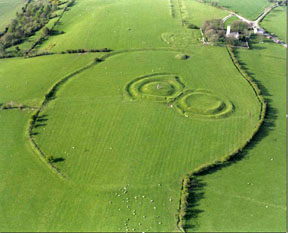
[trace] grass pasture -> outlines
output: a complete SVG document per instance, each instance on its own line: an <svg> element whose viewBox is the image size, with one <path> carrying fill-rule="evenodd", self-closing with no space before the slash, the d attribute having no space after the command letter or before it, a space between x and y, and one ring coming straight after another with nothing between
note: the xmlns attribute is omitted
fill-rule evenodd
<svg viewBox="0 0 288 233"><path fill-rule="evenodd" d="M122 171L132 175L139 182L144 183L149 182L151 176L145 173L146 168L142 164L149 160L149 167L157 166L160 173L159 180L168 178L170 173L174 178L182 177L183 167L187 166L186 173L192 168L205 162L216 159L218 154L224 154L234 149L248 135L258 119L259 107L257 99L246 81L241 77L233 66L222 85L215 74L216 69L212 67L203 71L201 80L193 78L194 70L208 65L196 61L199 54L196 47L190 58L186 61L175 59L177 52L163 51L150 51L123 53L110 58L106 61L95 66L74 77L73 81L67 83L64 88L59 90L56 100L47 105L41 115L47 115L47 126L35 129L35 133L40 133L34 137L46 154L50 154L64 158L65 162L59 164L60 170L77 183L86 177L86 181L106 184L124 183L123 176L115 177L114 171L118 173L119 164L107 166L104 158L111 156L112 161L124 160ZM165 139L159 136L159 132L165 132L178 141L186 141L187 139L181 137L182 132L181 127L187 128L189 124L194 125L203 124L203 137L207 138L213 132L217 134L214 121L206 121L191 118L186 120L183 116L166 104L157 103L162 99L144 99L140 101L132 101L126 97L126 84L136 78L155 73L156 74L161 72L170 74L177 73L188 90L207 89L224 96L228 96L236 109L230 118L216 121L221 129L221 135L232 132L235 127L239 128L237 135L227 142L227 147L223 146L221 137L213 136L221 141L210 144L213 149L196 146L192 148L188 145L182 148L174 145L170 148L161 143ZM244 102L232 94L233 90L226 92L228 83L234 86L243 87L242 98L253 99L248 110L241 107ZM173 173L170 166L175 163L173 154L180 154L184 156L178 167L182 167L179 175ZM84 135L80 132L87 132L86 147L75 136L62 142L61 138L66 138L62 133L72 135ZM211 48L211 52L222 53L223 59L227 60L227 70L231 62L225 49L217 49ZM155 140L160 142L155 145L162 145L153 152L148 153L149 145ZM179 118L177 135L173 136L170 127L174 128L176 125L165 127L173 122L177 123ZM170 155L160 169L161 155L165 154L169 151ZM77 125L70 129L62 120L75 123L78 118ZM54 131L60 138L54 148L50 141L55 139ZM133 61L138 68L137 70L130 70L129 65ZM109 132L113 129L113 135L106 139L105 132ZM86 152L88 157L79 157L75 154ZM124 141L117 140L122 133L126 135ZM145 130L150 119L152 123L150 129ZM187 138L192 138L195 131L191 129L191 135L186 135ZM90 161L91 157L89 154L94 154L95 163ZM106 105L106 110L100 114L96 114ZM199 153L208 155L197 157L191 156ZM133 166L127 166L133 161L137 163ZM60 148L58 143L68 146ZM95 93L95 85L100 89ZM79 90L80 85L86 92ZM234 81L230 77L233 72ZM104 172L106 176L98 176ZM91 113L96 119L90 118ZM203 49L200 53L204 57ZM209 79L215 77L214 82ZM208 129L209 122L212 128ZM248 117L250 111L252 118ZM88 118L91 123L87 125ZM141 174L135 175L136 171ZM85 175L88 171L89 177ZM103 165L99 162L103 160ZM139 122L141 118L143 122ZM139 167L135 166L139 163Z"/></svg>
<svg viewBox="0 0 288 233"><path fill-rule="evenodd" d="M192 211L200 212L196 221L192 218L190 222L191 227L188 231L195 232L226 231L233 232L238 231L245 232L249 231L270 232L285 232L287 225L285 218L287 210L285 197L286 195L286 148L285 144L286 136L285 102L286 98L286 71L285 67L286 59L286 51L283 47L272 43L266 42L263 44L254 45L251 50L238 50L237 57L250 74L258 83L268 104L268 108L266 118L262 127L254 142L244 151L244 158L236 163L210 174L200 177L202 187L198 192L198 197L203 191L205 196L196 203L200 204Z"/></svg>
<svg viewBox="0 0 288 233"><path fill-rule="evenodd" d="M238 17L234 16L231 17L227 20L225 21L224 26L226 29L228 25L229 26L230 25L231 27L231 25L234 21L238 21L239 20Z"/></svg>
<svg viewBox="0 0 288 233"><path fill-rule="evenodd" d="M279 37L279 39L284 40L287 44L287 7L278 7L274 9L263 19L262 23L261 21L261 26L267 30L268 32L273 33Z"/></svg>
<svg viewBox="0 0 288 233"><path fill-rule="evenodd" d="M46 49L52 47L51 51L62 51L68 49L72 49L85 48L89 49L106 47L116 50L130 48L155 47L165 46L161 40L158 32L169 32L180 24L180 20L174 20L170 15L170 11L169 2L155 1L149 0L144 2L140 0L132 1L121 0L116 2L112 0L105 1L95 0L87 0L83 1L78 1L63 17L60 24L54 29L66 32L62 35L53 36L41 46L41 49ZM74 38L70 41L68 38ZM149 30L149 34L145 33Z"/></svg>
<svg viewBox="0 0 288 233"><path fill-rule="evenodd" d="M17 11L20 11L23 6L25 5L26 1L27 0L0 0L0 32L4 31L5 27L10 23L10 20L14 18Z"/></svg>
<svg viewBox="0 0 288 233"><path fill-rule="evenodd" d="M258 101L249 85L231 64L226 49L216 48L207 48L211 54L220 54L226 62L226 76L218 75L214 66L202 72L202 79L196 79L196 69L209 65L199 61L198 56L204 57L207 50L196 47L188 60L179 60L174 57L180 52L166 51L153 51L131 52L116 55L74 77L73 81L69 81L57 94L57 98L49 103L43 110L40 116L46 116L47 121L45 126L36 128L34 132L36 141L45 153L65 160L56 165L66 175L68 180L87 189L99 188L112 196L125 187L129 189L128 193L121 193L121 199L128 198L126 203L121 204L117 201L120 197L112 198L111 210L106 212L106 216L115 216L115 211L125 209L117 221L122 222L121 230L125 230L125 219L131 219L129 229L134 228L141 231L146 231L145 227L151 227L150 231L157 231L161 230L174 231L175 225L174 215L177 211L178 202L167 200L178 200L179 194L180 180L187 172L203 163L211 161L230 151L234 150L248 135L258 119L259 109ZM230 117L211 120L197 119L192 117L187 119L166 104L143 99L134 101L127 97L126 85L136 78L159 72L172 73L177 73L185 85L185 89L192 89L205 88L228 96L235 106L235 111ZM199 133L205 141L211 138L218 138L208 146L202 147L204 141L194 140ZM224 88L231 84L237 88L241 88L241 99L232 89ZM133 62L139 68L131 70L129 65ZM143 195L151 200L137 201ZM64 122L75 122L73 128ZM114 224L109 230L118 231ZM233 133L234 137L229 138L224 136ZM159 222L154 220L155 214L159 217ZM147 216L147 220L143 222L143 216ZM99 225L95 225L95 229L101 229ZM253 117L249 117L250 110ZM134 209L137 214L133 216ZM247 108L247 103L252 104ZM137 222L143 225L137 226ZM69 137L64 135L74 135Z"/></svg>
<svg viewBox="0 0 288 233"><path fill-rule="evenodd" d="M221 9L216 8L206 4L201 3L196 0L181 0L179 1L182 7L181 9L183 12L182 17L189 22L200 27L205 20L208 20L218 18L223 18L229 14L229 13Z"/></svg>
<svg viewBox="0 0 288 233"><path fill-rule="evenodd" d="M41 102L48 89L51 88L53 84L61 78L89 63L95 56L95 54L85 54L80 55L76 54L77 55L59 55L47 56L39 58L30 59L16 58L1 60L0 65L0 80L1 84L0 89L1 90L0 103L3 104L12 101L26 105L33 106L38 106ZM28 66L30 70L26 70ZM16 82L11 80L18 80Z"/></svg>
<svg viewBox="0 0 288 233"><path fill-rule="evenodd" d="M217 0L219 6L221 6L229 9L237 13L246 18L251 20L255 20L264 10L266 8L273 4L274 3L270 3L266 0L252 0L254 1L248 0ZM212 2L212 0L205 0L205 2Z"/></svg>
<svg viewBox="0 0 288 233"><path fill-rule="evenodd" d="M182 7L181 9L185 14L178 14L176 18L171 16L171 9L169 1L155 1L151 0L145 1L140 0L132 1L121 0L116 2L111 0L107 1L95 1L87 0L83 1L78 1L63 17L60 24L55 29L66 33L50 37L48 41L44 42L40 47L41 50L57 51L57 52L69 49L87 48L86 49L109 47L114 50L121 50L129 48L147 48L168 47L167 43L161 35L167 35L178 47L184 40L184 44L187 48L187 40L192 37L191 43L196 43L201 36L198 30L186 30L182 26L182 20L185 19L200 27L205 19L220 18L225 17L228 13L220 9L200 4L196 1L181 0ZM174 6L180 11L179 1L173 1ZM68 39L73 37L73 40Z"/></svg>
<svg viewBox="0 0 288 233"><path fill-rule="evenodd" d="M49 182L33 196L35 203L32 207L27 201L20 206L28 213L32 211L43 212L43 216L37 216L34 221L30 214L22 214L17 205L5 209L5 216L0 217L6 221L0 229L9 230L27 229L45 231L74 230L125 231L125 223L130 230L153 231L173 231L178 230L175 225L181 178L194 167L218 158L233 149L244 140L257 121L259 112L258 101L249 85L232 65L226 50L222 48L202 48L196 45L194 51L180 51L189 55L190 59L182 60L175 57L181 52L169 50L128 52L112 56L103 62L77 75L61 87L52 101L41 111L41 121L34 130L36 140L45 152L63 160L55 164L67 177L67 181L63 183L57 176L53 175L46 165L35 156L25 141L25 126L18 128L18 134L23 136L20 146L28 149L27 155L31 156L32 162L41 165L34 174L39 178L32 178L39 181L44 176L51 177ZM137 77L159 72L176 73L182 78L186 89L204 89L212 90L220 95L229 96L229 100L235 105L235 110L230 117L211 120L184 117L166 104L128 98L125 92L126 85ZM211 54L220 55L224 62L225 72L215 70L220 64L211 67L202 72L202 79L197 79L197 70L209 66ZM38 68L36 61L48 64L46 59L61 58L65 61L67 55L54 55L24 60L24 62L33 62ZM13 175L5 170L6 177L13 176L13 180L17 181L17 174L25 171L26 163L21 160L10 166L12 171L22 164L23 168ZM205 140L216 138L208 149L204 141L194 141L200 133ZM11 110L3 115L3 125L14 114ZM55 181L51 197L41 194L46 188L50 190ZM40 203L45 200L49 205L49 213L42 209ZM22 115L24 122L32 113L17 113L19 119ZM28 195L26 186L22 186L16 192ZM240 99L228 85L238 89L242 94ZM20 220L11 228L13 218L6 216L18 216ZM10 202L17 193L10 192L9 200L5 198L1 200ZM155 85L148 87L148 93L155 93ZM198 59L206 54L207 65ZM247 111L247 102L252 113L252 119ZM130 69L130 64L134 63L139 69ZM44 83L48 91L51 82ZM224 136L233 132L234 136L228 138ZM73 128L69 126L68 122L74 122ZM53 199L62 200L61 205ZM18 59L7 59L8 63L13 61ZM3 184L7 191L11 187ZM61 63L55 60L55 67ZM70 210L77 207L77 212ZM8 153L2 148L3 154ZM10 157L4 156L6 161ZM68 190L72 195L67 195ZM24 89L29 93L30 89Z"/></svg>
<svg viewBox="0 0 288 233"><path fill-rule="evenodd" d="M226 17L228 12L194 0L78 0L63 16L54 30L62 33L55 33L36 48L56 54L24 59L20 57L0 60L0 174L0 231L7 232L23 231L32 232L178 232L177 221L182 178L197 167L213 163L242 146L256 128L261 110L260 102L251 85L237 69L225 47L205 46L199 41L200 30L187 28L188 23L200 26L204 20ZM243 66L258 83L269 103L270 111L264 126L264 132L245 153L245 158L229 167L201 178L199 191L189 204L193 205L188 222L188 231L278 231L284 229L285 209L285 129L285 63L284 48L270 43L258 44L254 42L251 50L237 50L237 56ZM230 1L230 8L254 17L267 6L266 0L244 1ZM44 156L54 156L53 165L59 169L65 178L59 176L41 156L33 141L39 146ZM66 50L108 48L113 50L107 53L84 52L60 54ZM29 107L3 110L1 106L8 102L18 103ZM27 49L39 35L35 35L21 45L21 49ZM227 0L218 0L225 5Z"/></svg>

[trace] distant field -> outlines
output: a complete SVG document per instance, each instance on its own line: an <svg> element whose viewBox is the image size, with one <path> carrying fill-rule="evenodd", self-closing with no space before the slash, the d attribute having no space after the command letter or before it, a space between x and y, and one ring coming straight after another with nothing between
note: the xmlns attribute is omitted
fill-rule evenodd
<svg viewBox="0 0 288 233"><path fill-rule="evenodd" d="M116 2L108 1L93 1L87 0L85 1L78 1L75 6L65 14L59 25L54 30L65 31L65 34L50 37L48 41L44 42L40 49L55 51L62 51L67 49L84 48L98 48L107 47L113 49L140 48L167 47L167 44L163 43L161 38L161 34L170 33L177 33L183 30L181 21L182 17L192 20L194 24L201 26L203 21L208 18L221 18L227 15L225 11L212 7L203 5L195 1L182 0L181 2L186 8L181 10L185 12L181 17L179 13L180 9L178 1L173 1L174 7L172 10L168 1L156 1L150 0L146 1L138 0L132 1L121 0ZM175 11L175 18L172 17L171 10Z"/></svg>
<svg viewBox="0 0 288 233"><path fill-rule="evenodd" d="M0 31L1 33L10 22L11 19L15 17L16 12L21 10L21 9L27 1L25 0L0 0Z"/></svg>
<svg viewBox="0 0 288 233"><path fill-rule="evenodd" d="M29 59L17 58L1 60L0 65L0 80L1 84L0 89L1 94L0 99L1 104L11 101L20 102L27 105L36 106L40 104L43 99L43 95L47 92L47 88L49 88L58 80L71 72L76 70L85 65L92 60L95 54L88 54L84 55L64 55L48 56L35 59ZM27 67L29 67L29 72L27 68Z"/></svg>
<svg viewBox="0 0 288 233"><path fill-rule="evenodd" d="M184 19L186 19L190 22L200 27L205 20L208 20L218 18L223 18L229 14L229 13L217 8L207 5L202 4L195 0L181 0L179 1L182 6L181 10L183 11L183 15Z"/></svg>
<svg viewBox="0 0 288 233"><path fill-rule="evenodd" d="M219 6L222 6L240 14L240 15L249 19L252 20L256 19L264 10L265 8L269 7L269 6L274 3L269 3L268 0L217 0ZM205 0L205 2L215 2L215 0Z"/></svg>
<svg viewBox="0 0 288 233"><path fill-rule="evenodd" d="M244 158L240 161L228 167L211 174L202 177L202 182L205 186L198 192L204 192L206 196L198 202L199 205L195 209L200 212L197 219L191 219L190 223L196 226L190 229L190 231L204 232L217 231L221 232L225 231L232 232L238 231L245 232L249 231L278 232L285 232L287 225L285 218L287 209L285 196L286 192L286 121L285 117L286 113L285 107L286 99L286 50L281 46L269 43L265 43L260 45L255 45L254 49L250 50L238 50L238 57L255 79L259 82L265 98L268 102L268 113L264 124L254 142L249 146Z"/></svg>
<svg viewBox="0 0 288 233"><path fill-rule="evenodd" d="M238 21L239 20L238 17L234 16L231 17L227 20L226 20L224 25L226 29L229 24L231 27L231 25L234 21Z"/></svg>
<svg viewBox="0 0 288 233"><path fill-rule="evenodd" d="M264 18L265 19L261 22L261 26L265 28L268 31L275 34L276 35L287 43L287 8L285 7L278 7L274 9Z"/></svg>

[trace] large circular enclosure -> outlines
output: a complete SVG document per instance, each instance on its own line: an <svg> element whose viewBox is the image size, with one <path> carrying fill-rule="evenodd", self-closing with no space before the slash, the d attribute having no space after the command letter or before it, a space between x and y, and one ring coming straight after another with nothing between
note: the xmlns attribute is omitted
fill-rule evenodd
<svg viewBox="0 0 288 233"><path fill-rule="evenodd" d="M120 187L129 184L129 200L140 194L153 199L155 203L164 203L161 197L169 202L170 190L165 194L158 184L172 185L177 192L170 197L174 200L179 199L178 182L188 172L201 165L218 159L234 150L249 136L257 123L259 114L258 100L250 86L233 66L222 68L223 59L231 64L226 50L208 47L190 51L134 51L118 53L97 64L76 74L67 82L60 86L55 98L45 105L39 115L39 125L46 117L45 125L33 128L34 140L45 154L62 159L54 165L70 180L87 188L94 187L104 190L118 189L111 194L118 193ZM185 61L174 58L179 54L193 54ZM168 211L159 207L155 211L152 206L153 213L159 211L159 215ZM151 183L156 190L145 193ZM216 65L211 67L211 58L215 59ZM116 211L119 208L127 210L126 206L117 206ZM203 56L203 50L208 50L207 55ZM216 59L220 52L222 60ZM143 213L147 210L147 206L143 207ZM132 213L124 213L126 218ZM172 209L178 209L176 204Z"/></svg>
<svg viewBox="0 0 288 233"><path fill-rule="evenodd" d="M181 94L185 86L180 80L178 76L171 74L162 74L153 74L141 77L134 80L129 83L125 88L129 96L135 99L146 99L159 102L168 102L172 101Z"/></svg>
<svg viewBox="0 0 288 233"><path fill-rule="evenodd" d="M177 110L181 113L188 117L202 117L215 118L227 116L233 112L233 106L231 102L227 99L219 96L209 91L205 90L198 90L194 91L190 90L185 92L185 94L177 101L176 106Z"/></svg>

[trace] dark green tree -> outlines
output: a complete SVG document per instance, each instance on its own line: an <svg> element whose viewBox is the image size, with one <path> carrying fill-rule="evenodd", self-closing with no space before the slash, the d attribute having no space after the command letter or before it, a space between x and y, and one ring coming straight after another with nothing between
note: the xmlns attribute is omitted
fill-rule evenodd
<svg viewBox="0 0 288 233"><path fill-rule="evenodd" d="M42 30L42 36L44 37L48 36L51 32L50 29L45 26Z"/></svg>
<svg viewBox="0 0 288 233"><path fill-rule="evenodd" d="M47 155L47 157L46 158L49 163L53 163L54 161L54 157L51 155Z"/></svg>
<svg viewBox="0 0 288 233"><path fill-rule="evenodd" d="M244 33L246 32L246 34L250 26L248 23L240 20L236 20L238 21L234 21L231 26L231 31L235 32Z"/></svg>
<svg viewBox="0 0 288 233"><path fill-rule="evenodd" d="M5 48L4 44L0 42L0 55L5 55Z"/></svg>

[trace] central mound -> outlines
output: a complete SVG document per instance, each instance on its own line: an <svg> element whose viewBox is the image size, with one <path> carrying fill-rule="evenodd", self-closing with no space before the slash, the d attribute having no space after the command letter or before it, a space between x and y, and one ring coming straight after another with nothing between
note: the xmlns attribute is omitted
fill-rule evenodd
<svg viewBox="0 0 288 233"><path fill-rule="evenodd" d="M185 86L181 81L179 77L172 74L163 74L157 73L159 74L153 74L140 77L130 82L126 87L126 91L131 98L138 99L146 99L159 102L168 102L172 101L179 96L182 92Z"/></svg>
<svg viewBox="0 0 288 233"><path fill-rule="evenodd" d="M140 88L140 92L143 93L150 95L165 96L172 96L175 91L175 90L174 86L169 83L165 82L160 82L155 81L155 82L146 83L141 86Z"/></svg>

